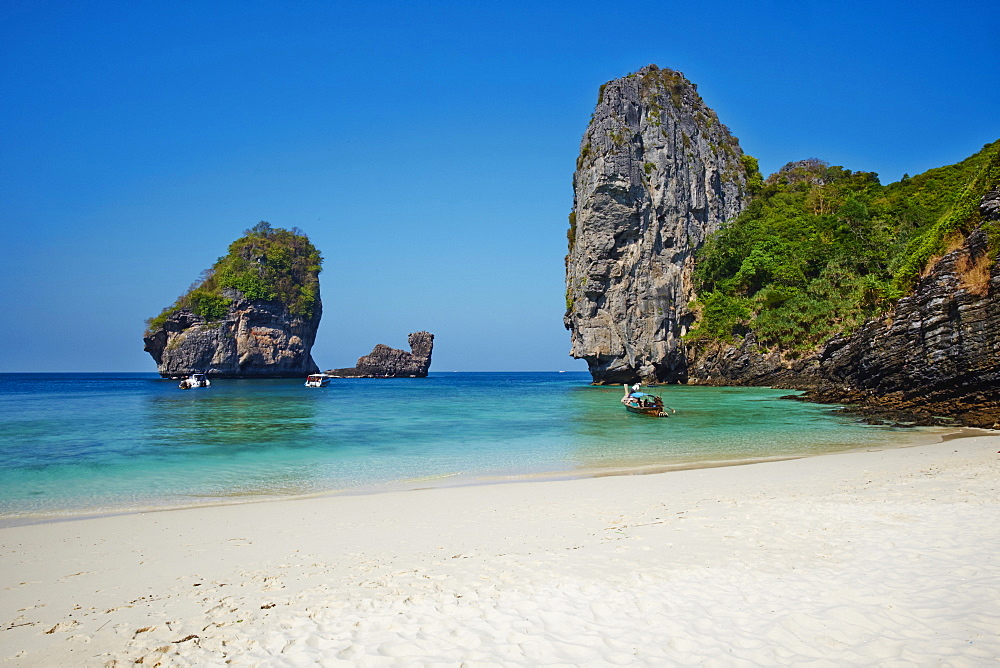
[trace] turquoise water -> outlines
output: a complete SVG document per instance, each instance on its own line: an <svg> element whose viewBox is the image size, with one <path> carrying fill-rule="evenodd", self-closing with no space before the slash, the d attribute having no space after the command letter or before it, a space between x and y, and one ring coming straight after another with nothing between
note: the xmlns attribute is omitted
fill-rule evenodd
<svg viewBox="0 0 1000 668"><path fill-rule="evenodd" d="M334 491L367 491L464 483L521 476L586 475L598 470L795 456L860 447L897 445L913 439L913 433L860 424L826 406L778 399L788 391L753 388L666 387L656 390L677 413L666 420L630 414L620 405L621 388L591 387L586 373L434 373L428 379L335 379L328 388L306 389L302 380L218 380L209 388L184 391L152 374L0 374L0 521L8 523L30 516L72 515Z"/></svg>

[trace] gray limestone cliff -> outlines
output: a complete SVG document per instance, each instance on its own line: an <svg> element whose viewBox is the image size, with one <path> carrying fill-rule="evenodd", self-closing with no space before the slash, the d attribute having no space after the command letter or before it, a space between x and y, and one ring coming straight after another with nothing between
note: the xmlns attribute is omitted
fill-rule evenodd
<svg viewBox="0 0 1000 668"><path fill-rule="evenodd" d="M574 205L570 215L569 252L566 258L566 311L564 323L572 338L571 356L586 359L595 383L684 381L688 377L682 338L695 317L687 307L693 296L690 278L695 253L707 236L741 212L745 204L748 176L757 175L756 162L743 154L736 139L700 97L695 86L680 73L652 65L602 86L594 115L584 135L573 181Z"/></svg>
<svg viewBox="0 0 1000 668"><path fill-rule="evenodd" d="M321 306L318 302L310 317L292 315L284 305L271 301L245 299L237 290L227 290L225 294L232 300L222 320L210 321L184 307L172 313L161 326L144 337L145 350L153 356L162 377L174 377L198 373L227 378L268 378L304 376L319 371L310 354L321 316Z"/></svg>
<svg viewBox="0 0 1000 668"><path fill-rule="evenodd" d="M359 358L355 367L351 368L329 370L325 373L338 377L383 378L426 377L431 363L434 335L425 331L409 333L408 342L412 351L408 352L380 344L376 345L371 353Z"/></svg>

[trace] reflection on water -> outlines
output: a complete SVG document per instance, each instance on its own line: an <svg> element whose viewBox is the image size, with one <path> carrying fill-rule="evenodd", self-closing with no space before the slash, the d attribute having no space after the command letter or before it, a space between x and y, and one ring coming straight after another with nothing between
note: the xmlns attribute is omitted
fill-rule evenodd
<svg viewBox="0 0 1000 668"><path fill-rule="evenodd" d="M297 448L310 446L312 433L317 428L317 398L306 394L298 381L260 381L216 381L212 388L195 389L177 393L151 395L146 398L144 419L146 437L151 445L189 451L197 450L199 454L223 456L242 450L255 451L267 448Z"/></svg>

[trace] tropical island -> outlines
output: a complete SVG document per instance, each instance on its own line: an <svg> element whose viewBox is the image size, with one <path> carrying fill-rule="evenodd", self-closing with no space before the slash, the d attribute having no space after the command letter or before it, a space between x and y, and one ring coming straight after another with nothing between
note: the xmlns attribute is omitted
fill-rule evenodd
<svg viewBox="0 0 1000 668"><path fill-rule="evenodd" d="M144 338L144 348L155 360L161 377L174 377L197 373L226 378L298 377L319 371L310 354L322 313L318 275L321 271L322 257L302 231L277 228L262 220L229 246L228 251L170 306L148 321Z"/></svg>
<svg viewBox="0 0 1000 668"><path fill-rule="evenodd" d="M756 164L682 73L652 65L601 86L597 107L582 140L574 178L575 199L568 232L566 326L572 333L572 355L586 360L595 383L694 383L724 385L762 385L810 390L809 398L845 401L921 423L939 422L994 426L1000 407L1000 323L997 319L997 254L1000 247L1000 140L964 160L883 186L875 173L853 171L815 159L792 162L764 180Z"/></svg>
<svg viewBox="0 0 1000 668"><path fill-rule="evenodd" d="M146 323L143 348L155 359L160 376L176 378L197 374L218 378L276 378L309 376L319 370L311 355L322 313L319 278L324 259L302 230L273 227L263 220L230 244L227 252L174 302ZM431 363L434 335L423 330L409 334L410 353L379 344L368 354L358 359L355 367L329 370L326 375L339 377L374 378L426 377Z"/></svg>

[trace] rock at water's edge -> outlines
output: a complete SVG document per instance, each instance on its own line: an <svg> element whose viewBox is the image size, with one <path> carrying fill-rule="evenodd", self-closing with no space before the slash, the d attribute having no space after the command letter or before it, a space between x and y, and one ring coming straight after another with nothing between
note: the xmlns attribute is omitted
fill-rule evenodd
<svg viewBox="0 0 1000 668"><path fill-rule="evenodd" d="M144 349L155 359L161 377L174 377L200 373L222 378L267 378L298 377L317 372L318 368L310 354L322 313L322 307L318 295L311 317L295 315L278 302L244 299L237 290L229 290L225 293L233 300L223 320L210 322L186 308L178 309L169 316L164 324L144 337Z"/></svg>
<svg viewBox="0 0 1000 668"><path fill-rule="evenodd" d="M925 424L946 424L950 419L965 425L992 428L1000 421L1000 254L989 251L986 232L981 227L972 232L961 247L943 256L917 284L912 294L900 300L888 317L872 320L850 335L834 337L814 354L795 359L759 348L751 335L730 345L703 343L689 349L691 382L715 385L761 385L808 390L807 398L822 402L851 404L863 413L889 420L914 421ZM994 190L983 198L980 208L983 220L1000 220L1000 191Z"/></svg>
<svg viewBox="0 0 1000 668"><path fill-rule="evenodd" d="M913 415L919 420L934 422L943 416L971 426L997 428L1000 421L1000 253L989 251L986 231L981 227L968 236L963 246L941 258L919 283L912 295L900 300L890 318L871 321L851 336L832 339L818 355L823 384L808 396L814 400L853 403L876 412L885 411ZM1000 191L995 190L984 197L980 209L984 220L1000 220Z"/></svg>
<svg viewBox="0 0 1000 668"><path fill-rule="evenodd" d="M425 331L421 331L409 334L408 341L412 352L392 348L383 344L377 344L371 353L358 359L356 367L352 368L327 370L327 374L338 377L357 378L385 378L426 377L431 363L434 335Z"/></svg>
<svg viewBox="0 0 1000 668"><path fill-rule="evenodd" d="M745 204L748 165L737 141L680 72L648 66L629 76L606 83L592 119L583 138L574 179L574 209L570 217L569 252L566 258L566 327L571 333L573 357L586 359L595 383L673 382L687 379L687 366L681 338L696 318L687 306L694 296L690 279L694 254L708 235L741 212Z"/></svg>

